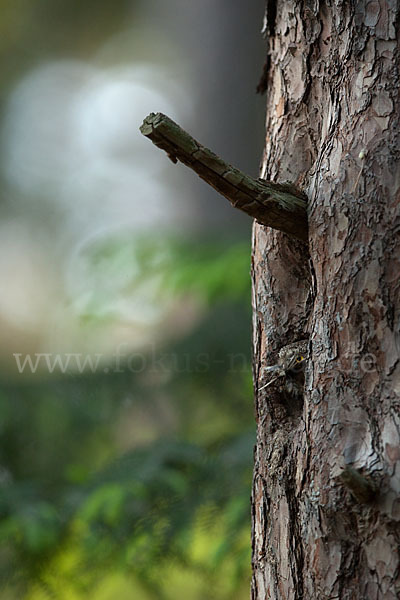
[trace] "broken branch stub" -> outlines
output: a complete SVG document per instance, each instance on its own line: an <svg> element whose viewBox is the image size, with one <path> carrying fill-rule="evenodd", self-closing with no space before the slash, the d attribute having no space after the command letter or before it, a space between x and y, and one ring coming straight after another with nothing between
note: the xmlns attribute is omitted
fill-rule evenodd
<svg viewBox="0 0 400 600"><path fill-rule="evenodd" d="M199 176L221 194L228 199L233 206L243 211L264 225L277 229L304 241L308 240L307 211L307 198L304 193L291 184L281 184L251 177L227 163L199 143L171 119L161 113L152 113L145 118L140 129L141 133L147 137L158 147L165 151L175 164L178 160L195 171Z"/></svg>

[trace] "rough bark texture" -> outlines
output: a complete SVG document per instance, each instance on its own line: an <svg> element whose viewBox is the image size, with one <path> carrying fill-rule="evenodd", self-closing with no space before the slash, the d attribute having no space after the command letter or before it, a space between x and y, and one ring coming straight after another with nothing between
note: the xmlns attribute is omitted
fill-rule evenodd
<svg viewBox="0 0 400 600"><path fill-rule="evenodd" d="M303 188L309 198L309 252L302 243L255 223L253 245L253 279L256 415L258 428L253 489L253 599L341 599L394 600L399 597L400 495L399 230L397 207L400 195L399 7L396 1L354 1L281 0L268 3L265 29L268 35L269 56L261 87L267 87L266 143L261 176L276 181L289 180ZM306 369L303 405L294 410L276 383L260 391L266 381L265 366L274 363L281 346L309 337L310 343Z"/></svg>

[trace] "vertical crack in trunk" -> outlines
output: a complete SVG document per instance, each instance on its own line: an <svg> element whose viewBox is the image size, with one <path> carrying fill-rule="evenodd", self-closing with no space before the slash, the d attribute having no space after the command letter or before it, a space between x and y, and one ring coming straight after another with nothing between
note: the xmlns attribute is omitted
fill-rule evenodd
<svg viewBox="0 0 400 600"><path fill-rule="evenodd" d="M288 485L286 489L289 511L289 531L290 549L294 559L291 563L292 574L295 590L295 599L302 600L304 597L304 583L303 579L304 565L304 560L303 543L300 519L301 510L299 500L296 494L296 488L294 482L296 465L291 460L288 476Z"/></svg>

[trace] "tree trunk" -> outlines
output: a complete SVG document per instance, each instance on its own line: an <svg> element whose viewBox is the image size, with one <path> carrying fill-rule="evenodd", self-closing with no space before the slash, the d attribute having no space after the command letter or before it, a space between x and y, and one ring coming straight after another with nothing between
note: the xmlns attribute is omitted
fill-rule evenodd
<svg viewBox="0 0 400 600"><path fill-rule="evenodd" d="M268 3L265 27L268 38L268 56L261 86L267 89L266 141L261 177L278 182L290 181L305 191L308 197L309 245L256 223L253 238L254 370L256 401L257 436L252 504L253 520L253 600L276 599L395 599L399 597L400 475L399 251L399 224L395 208L400 193L398 1L280 0ZM264 368L276 362L281 347L309 338L303 394L289 392L282 375L266 387L271 378Z"/></svg>

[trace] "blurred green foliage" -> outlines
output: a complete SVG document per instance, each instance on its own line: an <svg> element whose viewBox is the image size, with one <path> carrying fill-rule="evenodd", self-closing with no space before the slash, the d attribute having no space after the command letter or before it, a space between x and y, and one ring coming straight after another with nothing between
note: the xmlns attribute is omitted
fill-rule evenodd
<svg viewBox="0 0 400 600"><path fill-rule="evenodd" d="M125 298L140 297L147 294L146 301L159 305L165 300L171 297L174 302L179 295L190 296L203 306L210 307L218 302L227 301L231 303L250 303L249 282L249 243L211 238L188 239L173 237L125 236L120 235L96 242L81 251L82 272L81 277L90 284L84 290L84 302L78 302L82 317L89 319L100 319L113 316L111 308L114 297Z"/></svg>
<svg viewBox="0 0 400 600"><path fill-rule="evenodd" d="M250 484L254 433L250 365L250 314L249 243L212 238L176 239L152 235L146 238L110 238L86 248L79 257L82 286L70 299L85 326L98 330L115 316L116 300L123 298L127 305L140 301L155 312L158 306L195 304L199 318L175 335L163 336L139 355L125 358L118 370L111 356L98 372L38 374L9 378L7 371L0 374L0 597L5 600L83 599L188 600L240 600L248 597L250 570ZM186 53L168 35L163 13L156 24L143 1L0 0L0 110L6 107L12 86L34 68L59 60L96 60L97 64L174 63L174 57ZM231 7L220 10L216 29L221 41L210 61L195 60L190 67L198 84L196 99L208 116L207 97L197 92L210 86L213 112L225 117L237 98L241 118L227 117L225 127L236 132L246 159L251 153L243 134L256 128L237 89L237 71L227 81L234 52L241 52L235 66L244 65L245 48L232 37ZM0 168L2 216L28 219L33 229L36 221L43 225L40 235L55 255L64 215L52 197L50 205L34 195L19 205ZM192 42L193 27L200 27L198 18L184 26L193 52L204 57L209 49ZM128 38L112 53L100 50L117 34ZM211 35L206 14L199 41ZM234 89L229 105L219 92ZM253 56L241 71L241 79L254 63ZM227 67L223 66L220 47L226 46ZM235 29L243 42L243 19ZM70 201L78 213L82 208L73 196ZM214 75L208 66L213 62L219 65ZM234 148L234 137L228 137L227 146ZM141 19L148 20L148 28L141 28ZM35 267L24 254L24 264ZM4 348L10 342L4 334Z"/></svg>
<svg viewBox="0 0 400 600"><path fill-rule="evenodd" d="M167 239L135 241L113 239L90 249L84 263L94 283L92 300L84 307L86 319L100 319L112 294L135 293L140 283L156 277L158 295L173 298L192 296L203 305L202 319L174 342L155 349L144 367L114 369L110 358L110 372L54 374L46 378L22 377L15 383L3 383L0 388L0 421L2 441L0 480L0 567L2 597L36 600L47 598L138 598L239 599L248 597L250 558L249 500L254 436L250 368L249 245L212 239L187 241Z"/></svg>

